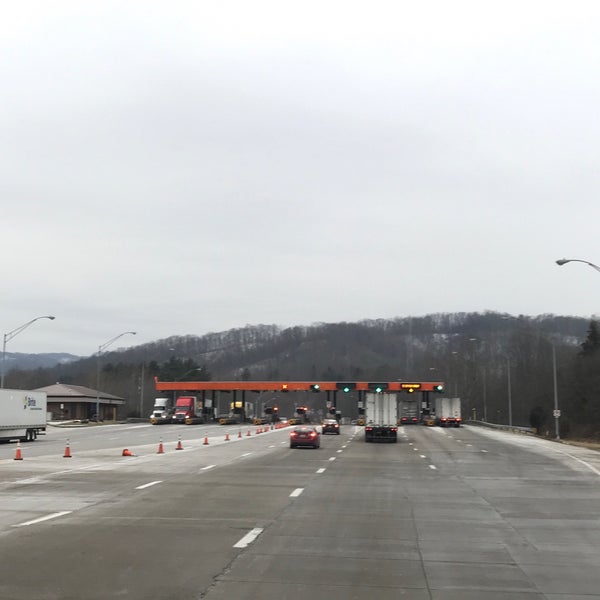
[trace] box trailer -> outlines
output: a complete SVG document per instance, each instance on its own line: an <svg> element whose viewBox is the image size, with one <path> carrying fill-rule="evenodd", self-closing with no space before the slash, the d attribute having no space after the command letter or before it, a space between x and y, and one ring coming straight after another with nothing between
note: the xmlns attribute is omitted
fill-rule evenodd
<svg viewBox="0 0 600 600"><path fill-rule="evenodd" d="M0 389L0 441L6 441L17 440L26 442L35 440L40 432L45 432L47 421L47 396L45 392L13 389Z"/></svg>
<svg viewBox="0 0 600 600"><path fill-rule="evenodd" d="M386 442L397 443L398 418L398 410L397 395L388 393L366 393L365 420L365 442Z"/></svg>
<svg viewBox="0 0 600 600"><path fill-rule="evenodd" d="M452 398L435 398L435 421L437 425L444 427L459 427L462 421L461 414L461 399L457 397Z"/></svg>

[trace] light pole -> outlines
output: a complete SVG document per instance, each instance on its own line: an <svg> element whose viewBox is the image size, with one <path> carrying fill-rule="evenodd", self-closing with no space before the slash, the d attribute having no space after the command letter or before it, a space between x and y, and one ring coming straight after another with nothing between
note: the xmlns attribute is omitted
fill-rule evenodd
<svg viewBox="0 0 600 600"><path fill-rule="evenodd" d="M487 423L487 376L485 360L484 363L482 367L482 385L483 417L483 421ZM487 348L486 341L480 339L476 337L470 337L469 340L471 342L480 342L483 346L484 352Z"/></svg>
<svg viewBox="0 0 600 600"><path fill-rule="evenodd" d="M587 261L580 259L568 259L565 258L554 261L560 266L561 266L570 262L581 262L588 265L594 269L600 272L600 267L597 265L588 261Z"/></svg>
<svg viewBox="0 0 600 600"><path fill-rule="evenodd" d="M557 440L560 440L559 425L560 411L558 407L557 375L556 352L555 344L552 342L553 372L554 404L554 409L553 413L555 420L555 435ZM564 258L554 261L560 266L561 266L570 262L581 262L591 267L600 273L600 267L592 262L580 259L568 259Z"/></svg>
<svg viewBox="0 0 600 600"><path fill-rule="evenodd" d="M556 440L560 440L559 424L560 412L558 405L557 377L556 351L555 344L552 342L553 373L553 380L554 402L554 409L553 413L555 421L555 436Z"/></svg>
<svg viewBox="0 0 600 600"><path fill-rule="evenodd" d="M33 319L24 324L17 328L9 332L4 334L3 344L2 359L2 371L0 381L0 388L4 388L5 371L6 349L6 344L17 335L36 321L40 319L47 319L54 320L56 316L40 316Z"/></svg>
<svg viewBox="0 0 600 600"><path fill-rule="evenodd" d="M112 338L103 344L99 345L98 349L97 358L97 378L96 393L97 391L96 400L96 422L99 423L100 421L100 393L99 389L100 385L100 358L103 351L107 348L114 342L121 337L127 334L137 335L135 331L128 331L120 334Z"/></svg>
<svg viewBox="0 0 600 600"><path fill-rule="evenodd" d="M511 378L511 374L510 357L507 356L507 374L508 396L508 425L512 427L512 399Z"/></svg>

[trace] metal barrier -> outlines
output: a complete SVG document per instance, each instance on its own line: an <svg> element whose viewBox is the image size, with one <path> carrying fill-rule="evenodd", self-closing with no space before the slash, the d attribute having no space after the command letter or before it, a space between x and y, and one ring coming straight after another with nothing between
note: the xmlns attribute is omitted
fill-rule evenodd
<svg viewBox="0 0 600 600"><path fill-rule="evenodd" d="M510 425L505 425L486 422L482 421L472 420L468 420L463 422L466 424L485 427L489 428L501 430L510 431L517 433L529 434L536 435L538 431L534 428Z"/></svg>

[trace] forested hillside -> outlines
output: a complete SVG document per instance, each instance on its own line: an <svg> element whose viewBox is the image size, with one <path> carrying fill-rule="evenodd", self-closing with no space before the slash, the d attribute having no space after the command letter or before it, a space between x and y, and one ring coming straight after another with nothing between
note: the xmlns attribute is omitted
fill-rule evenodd
<svg viewBox="0 0 600 600"><path fill-rule="evenodd" d="M585 436L600 435L600 344L595 323L580 318L545 315L535 317L510 315L488 312L433 315L364 321L353 323L320 323L309 326L282 328L272 325L257 325L199 336L172 337L118 352L110 352L100 357L101 390L129 399L123 416L133 416L140 412L149 413L154 395L153 379L170 380L214 379L221 380L286 379L309 380L445 380L448 394L462 396L466 415L502 423L507 423L509 398L513 423L553 430L552 412L554 405L553 367L553 345L555 350L562 432ZM50 368L39 368L34 371L10 371L7 376L7 386L33 388L60 382L96 387L98 361L95 356Z"/></svg>

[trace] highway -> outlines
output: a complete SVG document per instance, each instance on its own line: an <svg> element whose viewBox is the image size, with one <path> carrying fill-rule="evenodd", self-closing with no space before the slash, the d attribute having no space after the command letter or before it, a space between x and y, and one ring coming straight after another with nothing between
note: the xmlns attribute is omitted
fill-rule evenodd
<svg viewBox="0 0 600 600"><path fill-rule="evenodd" d="M0 597L4 600L105 600L109 598L180 600L212 599L319 600L377 599L456 600L600 599L600 453L518 434L467 426L455 429L409 426L400 429L398 444L365 444L361 427L343 426L341 435L322 436L321 449L289 449L289 429L259 431L257 426L154 426L142 424L53 428L35 442L21 445L22 460L15 460L16 444L0 444ZM63 458L68 438L71 458ZM121 456L126 447L135 456Z"/></svg>

